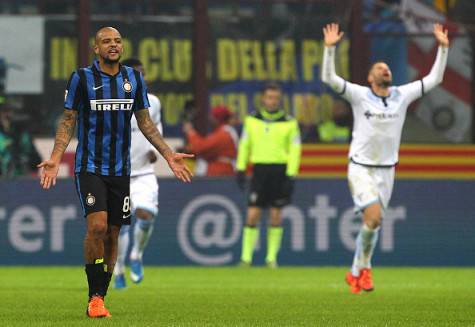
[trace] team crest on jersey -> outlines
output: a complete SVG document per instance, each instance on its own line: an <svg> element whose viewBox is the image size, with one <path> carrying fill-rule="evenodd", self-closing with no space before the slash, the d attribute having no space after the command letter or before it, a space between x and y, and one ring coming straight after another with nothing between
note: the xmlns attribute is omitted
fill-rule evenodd
<svg viewBox="0 0 475 327"><path fill-rule="evenodd" d="M90 193L89 192L86 198L86 203L88 206L92 206L96 203L94 202L96 201L94 196Z"/></svg>
<svg viewBox="0 0 475 327"><path fill-rule="evenodd" d="M128 93L130 93L132 90L132 84L127 80L124 81L122 86L124 91Z"/></svg>

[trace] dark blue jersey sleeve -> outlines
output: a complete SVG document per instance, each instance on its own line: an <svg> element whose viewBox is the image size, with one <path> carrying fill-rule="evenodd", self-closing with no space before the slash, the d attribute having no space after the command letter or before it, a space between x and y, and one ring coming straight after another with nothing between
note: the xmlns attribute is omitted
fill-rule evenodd
<svg viewBox="0 0 475 327"><path fill-rule="evenodd" d="M150 106L147 94L148 92L146 84L142 74L140 72L140 76L137 80L137 91L135 95L133 111L135 111L150 107Z"/></svg>
<svg viewBox="0 0 475 327"><path fill-rule="evenodd" d="M67 87L65 91L65 95L64 108L68 109L77 110L78 110L81 103L80 80L80 79L79 75L77 71L74 71L71 75L71 76L68 82Z"/></svg>

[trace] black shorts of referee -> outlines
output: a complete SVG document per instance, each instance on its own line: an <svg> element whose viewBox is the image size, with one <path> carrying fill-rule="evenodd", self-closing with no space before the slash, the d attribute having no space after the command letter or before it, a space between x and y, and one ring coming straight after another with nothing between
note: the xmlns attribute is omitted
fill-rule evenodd
<svg viewBox="0 0 475 327"><path fill-rule="evenodd" d="M249 193L248 198L248 205L264 208L271 207L281 208L287 205L291 202L291 198L293 191L293 185L291 179L286 174L287 164L254 164Z"/></svg>

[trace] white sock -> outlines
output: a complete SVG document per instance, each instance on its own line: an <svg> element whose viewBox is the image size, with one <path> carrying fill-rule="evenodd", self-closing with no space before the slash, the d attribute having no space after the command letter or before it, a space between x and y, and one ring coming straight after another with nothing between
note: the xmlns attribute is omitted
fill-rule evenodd
<svg viewBox="0 0 475 327"><path fill-rule="evenodd" d="M118 275L126 273L125 272L125 262L129 245L129 232L130 226L125 225L121 227L121 228L118 240L118 250L117 261L115 265L114 271L114 275Z"/></svg>
<svg viewBox="0 0 475 327"><path fill-rule="evenodd" d="M154 220L153 218L149 220L145 220L137 218L136 222L134 226L134 240L132 250L130 256L130 260L142 260L143 253L145 248L152 233Z"/></svg>
<svg viewBox="0 0 475 327"><path fill-rule="evenodd" d="M356 240L356 248L353 262L351 270L353 276L359 276L360 269L367 268L371 268L371 261L372 255L378 239L379 231L379 227L375 229L371 229L364 224L361 228Z"/></svg>

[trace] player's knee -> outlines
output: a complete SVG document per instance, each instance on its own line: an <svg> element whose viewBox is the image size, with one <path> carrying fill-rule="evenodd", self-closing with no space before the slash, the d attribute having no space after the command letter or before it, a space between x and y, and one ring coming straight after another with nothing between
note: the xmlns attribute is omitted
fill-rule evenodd
<svg viewBox="0 0 475 327"><path fill-rule="evenodd" d="M260 221L261 215L261 208L256 207L252 207L248 209L246 221L246 225L249 226L254 227L258 225Z"/></svg>
<svg viewBox="0 0 475 327"><path fill-rule="evenodd" d="M367 227L371 229L375 229L379 227L381 224L381 220L382 216L381 214L381 210L378 205L378 207L374 207L366 209L364 213L364 222L367 226Z"/></svg>
<svg viewBox="0 0 475 327"><path fill-rule="evenodd" d="M154 214L151 212L147 210L138 208L135 211L135 216L140 219L143 220L151 220L154 218Z"/></svg>
<svg viewBox="0 0 475 327"><path fill-rule="evenodd" d="M274 227L278 227L282 226L282 219L280 217L276 217L272 218L271 216L271 219L269 221L270 226Z"/></svg>
<svg viewBox="0 0 475 327"><path fill-rule="evenodd" d="M381 225L381 219L380 217L378 218L374 218L366 220L365 223L367 226L369 228L373 230L377 228Z"/></svg>
<svg viewBox="0 0 475 327"><path fill-rule="evenodd" d="M281 208L279 207L272 207L270 211L270 225L273 227L280 227L282 224Z"/></svg>
<svg viewBox="0 0 475 327"><path fill-rule="evenodd" d="M88 227L88 234L89 234L95 238L101 238L101 239L105 238L107 234L108 228L107 222L101 221L96 221Z"/></svg>
<svg viewBox="0 0 475 327"><path fill-rule="evenodd" d="M150 219L144 219L138 218L136 223L142 230L146 230L150 229L153 225L154 221L154 216L152 215Z"/></svg>
<svg viewBox="0 0 475 327"><path fill-rule="evenodd" d="M260 219L255 217L248 217L246 220L246 226L252 227L256 227L259 223Z"/></svg>
<svg viewBox="0 0 475 327"><path fill-rule="evenodd" d="M381 216L380 211L374 211L370 214L366 215L364 221L368 228L369 227L371 229L375 229L379 227L381 224Z"/></svg>

